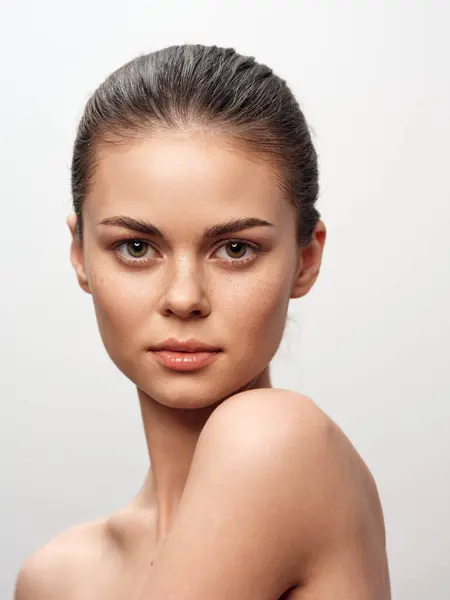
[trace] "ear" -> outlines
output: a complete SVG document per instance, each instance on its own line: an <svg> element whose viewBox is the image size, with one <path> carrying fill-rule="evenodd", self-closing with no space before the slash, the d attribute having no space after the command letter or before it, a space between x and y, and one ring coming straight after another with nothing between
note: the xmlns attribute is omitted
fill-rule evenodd
<svg viewBox="0 0 450 600"><path fill-rule="evenodd" d="M72 237L70 252L70 257L73 268L74 267L79 285L84 291L90 294L91 293L85 269L83 248L81 241L76 237L75 230L77 221L77 217L75 213L73 213L65 220L68 226Z"/></svg>
<svg viewBox="0 0 450 600"><path fill-rule="evenodd" d="M323 222L319 220L314 230L312 238L309 244L299 250L298 265L294 279L291 294L291 298L298 298L303 296L308 293L316 281L320 270L326 237L326 228Z"/></svg>

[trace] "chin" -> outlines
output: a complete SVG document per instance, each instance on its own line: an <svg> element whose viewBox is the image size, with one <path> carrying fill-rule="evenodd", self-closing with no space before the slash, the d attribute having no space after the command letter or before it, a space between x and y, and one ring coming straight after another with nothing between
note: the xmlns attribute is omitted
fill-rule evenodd
<svg viewBox="0 0 450 600"><path fill-rule="evenodd" d="M236 381L230 381L231 378L205 377L195 379L191 374L171 374L166 377L161 377L155 385L155 378L152 378L153 385L146 384L142 385L137 384L138 388L148 396L160 404L169 408L189 410L190 409L201 409L211 407L220 403L232 396L250 387L256 378L244 380L244 383ZM227 385L220 386L220 380L227 381Z"/></svg>
<svg viewBox="0 0 450 600"><path fill-rule="evenodd" d="M165 385L160 389L156 386L152 386L151 390L147 385L146 389L139 388L154 401L169 408L184 410L197 410L212 407L228 397L231 394L225 394L222 396L218 396L217 385L214 390L209 391L205 389L205 385L202 386L201 390L197 390L194 386L184 383L182 389L178 390L174 387Z"/></svg>

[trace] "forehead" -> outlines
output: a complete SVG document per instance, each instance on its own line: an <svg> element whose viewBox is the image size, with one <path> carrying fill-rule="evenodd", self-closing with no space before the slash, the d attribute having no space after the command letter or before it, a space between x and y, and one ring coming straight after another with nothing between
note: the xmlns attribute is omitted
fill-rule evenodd
<svg viewBox="0 0 450 600"><path fill-rule="evenodd" d="M250 210L257 216L275 219L288 208L278 187L276 169L269 161L251 152L224 136L208 136L192 133L159 132L154 135L118 145L104 145L98 150L94 181L84 207L85 215L97 221L112 214L138 214L142 216L171 216L175 214L181 218L195 215L197 219L203 216L233 214L240 211L248 215Z"/></svg>

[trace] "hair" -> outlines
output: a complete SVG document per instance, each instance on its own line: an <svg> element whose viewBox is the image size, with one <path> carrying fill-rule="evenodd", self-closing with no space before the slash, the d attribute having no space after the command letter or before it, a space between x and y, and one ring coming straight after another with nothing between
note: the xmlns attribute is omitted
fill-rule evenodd
<svg viewBox="0 0 450 600"><path fill-rule="evenodd" d="M283 195L292 203L297 219L296 230L297 244L308 245L320 215L315 206L319 191L317 156L305 118L286 81L274 74L272 69L250 57L241 55L232 48L186 44L167 47L135 58L111 73L89 98L77 128L71 167L71 180L73 207L77 217L76 234L81 244L83 240L82 212L83 203L93 184L96 167L100 158L98 150L102 145L123 143L160 129L171 130L198 130L206 133L227 135L257 155L268 159L276 168L278 183Z"/></svg>

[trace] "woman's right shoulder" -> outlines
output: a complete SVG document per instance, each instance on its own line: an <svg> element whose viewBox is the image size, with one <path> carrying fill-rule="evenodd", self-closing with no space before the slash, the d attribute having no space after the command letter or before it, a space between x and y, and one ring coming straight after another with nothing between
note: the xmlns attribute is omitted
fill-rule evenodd
<svg viewBox="0 0 450 600"><path fill-rule="evenodd" d="M81 579L88 575L88 570L105 556L107 540L106 535L106 519L99 519L94 521L84 522L71 526L54 537L45 544L33 552L22 564L16 580L14 600L38 600L69 599L77 596L76 591Z"/></svg>

